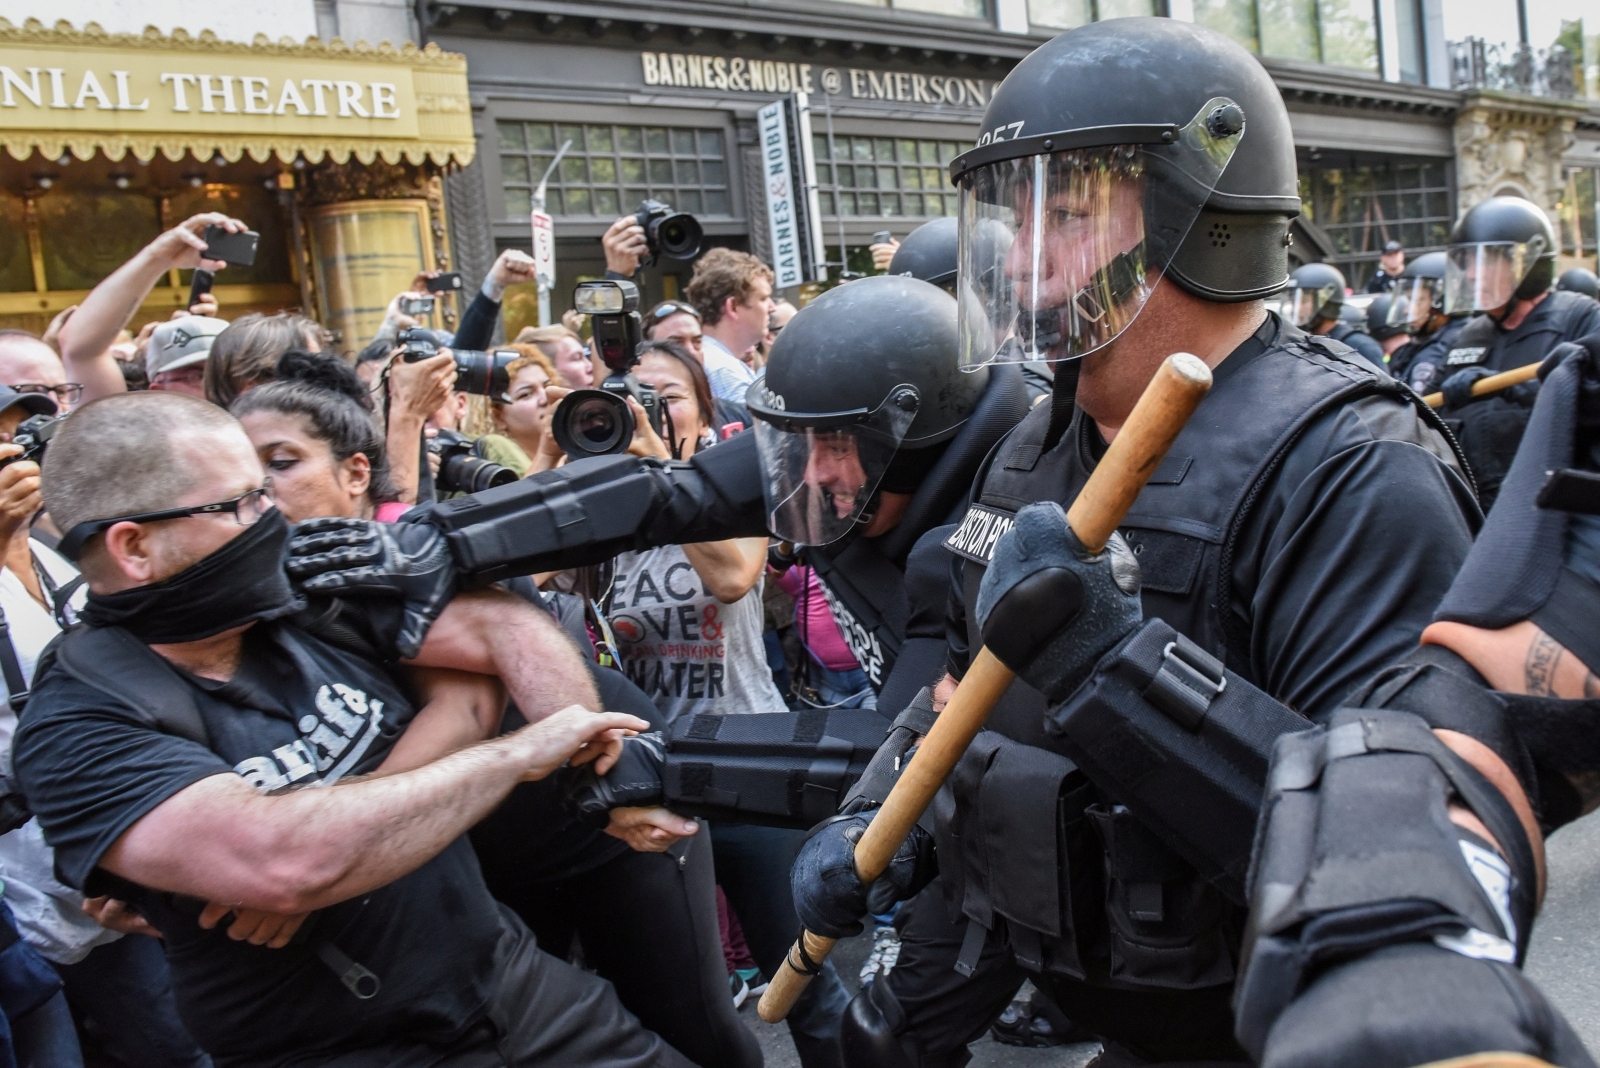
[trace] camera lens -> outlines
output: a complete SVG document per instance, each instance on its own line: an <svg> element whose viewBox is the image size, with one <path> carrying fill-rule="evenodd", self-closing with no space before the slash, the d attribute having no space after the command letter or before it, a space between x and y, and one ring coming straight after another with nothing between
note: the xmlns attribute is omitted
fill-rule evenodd
<svg viewBox="0 0 1600 1068"><path fill-rule="evenodd" d="M509 392L509 377L506 369L520 354L514 351L497 351L492 353L472 350L454 350L457 373L455 391L494 397L501 397Z"/></svg>
<svg viewBox="0 0 1600 1068"><path fill-rule="evenodd" d="M691 259L699 254L703 236L702 228L696 219L688 213L673 213L659 220L655 227L656 244L662 255L677 259Z"/></svg>
<svg viewBox="0 0 1600 1068"><path fill-rule="evenodd" d="M517 481L518 477L515 471L487 460L462 454L454 454L445 459L441 466L437 483L447 490L473 493Z"/></svg>
<svg viewBox="0 0 1600 1068"><path fill-rule="evenodd" d="M586 389L574 391L561 401L552 417L552 428L558 444L569 457L576 458L625 452L635 431L634 417L622 398L602 390Z"/></svg>

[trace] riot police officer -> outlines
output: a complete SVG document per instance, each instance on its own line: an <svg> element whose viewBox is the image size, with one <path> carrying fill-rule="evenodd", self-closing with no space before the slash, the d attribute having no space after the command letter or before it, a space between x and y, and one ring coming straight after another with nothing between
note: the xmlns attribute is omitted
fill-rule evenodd
<svg viewBox="0 0 1600 1068"><path fill-rule="evenodd" d="M1341 271L1329 264L1319 262L1302 265L1291 277L1291 288L1285 298L1282 306L1295 325L1312 334L1330 337L1354 349L1380 370L1386 367L1385 356L1381 346L1364 332L1359 316L1354 320L1346 319L1346 281Z"/></svg>
<svg viewBox="0 0 1600 1068"><path fill-rule="evenodd" d="M961 263L962 347L971 364L1045 357L1057 361L1057 391L995 449L949 548L956 552L948 669L959 677L978 643L1049 633L1039 605L983 630L995 607L983 578L996 545L1029 501L1071 502L1166 353L1189 350L1213 366L1216 384L1127 517L1123 531L1144 577L1142 607L1161 638L1156 665L1212 679L1207 693L1272 698L1314 718L1327 717L1358 682L1412 649L1479 521L1467 478L1436 419L1414 396L1341 344L1299 332L1261 304L1285 285L1288 222L1299 210L1292 138L1280 96L1254 56L1209 29L1167 19L1122 19L1074 29L1032 53L994 93L983 128L1019 131L1015 139L988 138L952 164L967 222L998 221L1015 235L1010 246ZM925 899L919 896L896 969L852 1002L841 1036L847 1065L955 1065L1026 974L1073 1018L1135 1059L1241 1060L1229 1011L1254 808L1212 828L1232 844L1227 864L1204 866L1203 851L1174 841L1109 768L1139 778L1159 756L1139 734L1103 740L1090 751L1053 729L1056 713L1119 635L1086 636L1067 675L1027 671L1005 694L936 805L937 832L912 841L919 858L933 850L949 896L943 926L919 927ZM818 829L797 863L794 886L801 918L820 935L849 934L866 904L848 857L866 812ZM985 271L1005 284L969 288ZM1407 537L1390 536L1403 515Z"/></svg>
<svg viewBox="0 0 1600 1068"><path fill-rule="evenodd" d="M1455 429L1477 480L1483 506L1490 509L1514 455L1538 389L1538 382L1528 382L1480 399L1471 395L1472 384L1484 377L1541 361L1557 346L1600 329L1600 304L1581 295L1553 289L1557 246L1550 220L1538 206L1522 198L1497 195L1469 209L1452 232L1446 267L1446 313L1479 312L1455 337L1443 357L1441 391L1445 394L1446 416Z"/></svg>
<svg viewBox="0 0 1600 1068"><path fill-rule="evenodd" d="M1442 251L1425 254L1411 261L1399 277L1387 319L1392 326L1408 328L1413 339L1390 356L1390 373L1421 394L1431 393L1439 386L1444 358L1456 333L1469 321L1470 313L1446 314L1444 289L1446 258Z"/></svg>
<svg viewBox="0 0 1600 1068"><path fill-rule="evenodd" d="M1581 267L1573 267L1562 273L1557 282L1557 290L1579 293L1600 301L1600 278L1593 272Z"/></svg>
<svg viewBox="0 0 1600 1068"><path fill-rule="evenodd" d="M1391 324L1389 320L1393 302L1392 295L1385 293L1374 297L1368 306L1365 317L1368 334L1380 345L1384 352L1386 365L1393 375L1394 354L1412 341L1406 323Z"/></svg>
<svg viewBox="0 0 1600 1068"><path fill-rule="evenodd" d="M912 231L896 250L887 268L887 274L915 277L939 286L954 295L957 275L957 223L953 217L941 217L924 224ZM1049 365L1041 361L1029 361L1020 365L1031 403L1036 403L1052 391L1053 372ZM990 240L995 236L986 229L983 236Z"/></svg>

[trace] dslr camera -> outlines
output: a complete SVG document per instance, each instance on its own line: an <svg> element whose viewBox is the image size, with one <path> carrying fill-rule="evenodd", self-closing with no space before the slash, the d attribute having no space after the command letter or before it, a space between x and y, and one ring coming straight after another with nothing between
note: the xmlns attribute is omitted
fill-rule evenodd
<svg viewBox="0 0 1600 1068"><path fill-rule="evenodd" d="M445 492L474 493L516 481L519 476L511 469L474 455L475 441L453 430L439 429L435 437L429 440L427 447L440 461L438 473L435 477L435 488Z"/></svg>
<svg viewBox="0 0 1600 1068"><path fill-rule="evenodd" d="M636 429L635 418L625 399L631 397L639 403L656 434L666 436L665 406L654 388L640 382L630 371L637 362L642 333L638 288L630 281L610 280L579 283L574 292L574 309L590 317L595 350L610 372L600 388L574 390L560 402L552 416L552 431L558 444L571 459L626 452Z"/></svg>
<svg viewBox="0 0 1600 1068"><path fill-rule="evenodd" d="M498 350L493 353L451 348L457 372L455 391L502 398L509 390L509 378L506 367L521 355L513 350ZM401 345L401 358L407 362L416 362L438 355L442 348L435 333L425 328L413 327L400 332L398 339Z"/></svg>
<svg viewBox="0 0 1600 1068"><path fill-rule="evenodd" d="M635 219L644 230L649 252L641 261L642 266L651 266L662 256L672 259L692 259L700 253L703 236L702 227L692 214L673 211L669 205L655 200L644 200L635 213Z"/></svg>
<svg viewBox="0 0 1600 1068"><path fill-rule="evenodd" d="M12 443L22 447L23 452L19 455L0 460L0 468L22 459L38 463L42 461L48 443L67 415L51 415L37 414L22 422L12 434Z"/></svg>

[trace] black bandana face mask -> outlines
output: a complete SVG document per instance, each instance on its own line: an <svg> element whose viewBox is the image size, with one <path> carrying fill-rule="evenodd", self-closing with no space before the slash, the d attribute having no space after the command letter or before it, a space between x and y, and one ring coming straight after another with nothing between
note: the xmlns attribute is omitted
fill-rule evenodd
<svg viewBox="0 0 1600 1068"><path fill-rule="evenodd" d="M274 508L227 544L186 569L160 582L109 594L90 593L80 617L91 626L121 626L147 644L182 643L204 639L245 624L279 618L298 610L304 603L290 585L281 563L290 528L282 513Z"/></svg>

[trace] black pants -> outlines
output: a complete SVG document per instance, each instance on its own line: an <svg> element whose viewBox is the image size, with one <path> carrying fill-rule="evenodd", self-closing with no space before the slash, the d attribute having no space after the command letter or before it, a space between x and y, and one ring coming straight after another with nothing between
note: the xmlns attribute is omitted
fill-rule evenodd
<svg viewBox="0 0 1600 1068"><path fill-rule="evenodd" d="M127 1068L211 1068L211 1059L201 1051L178 1017L167 962L160 942L150 936L131 934L96 947L77 964L53 966L63 980L66 998L74 1017L90 1025L104 1050Z"/></svg>
<svg viewBox="0 0 1600 1068"><path fill-rule="evenodd" d="M591 1068L694 1068L690 1063L624 1009L610 984L539 949L531 932L512 914L503 911L504 926L495 962L502 981L485 1019L454 1047L444 1050L399 1040L323 1060L296 1063L303 1068L451 1068L545 1068L556 1065Z"/></svg>
<svg viewBox="0 0 1600 1068"><path fill-rule="evenodd" d="M622 1003L648 1028L703 1068L759 1068L763 1060L757 1040L739 1018L732 1004L717 922L711 849L707 828L668 854L626 852L588 871L544 885L493 886L496 895L528 923L547 952L564 957L576 933L587 963L613 984Z"/></svg>

